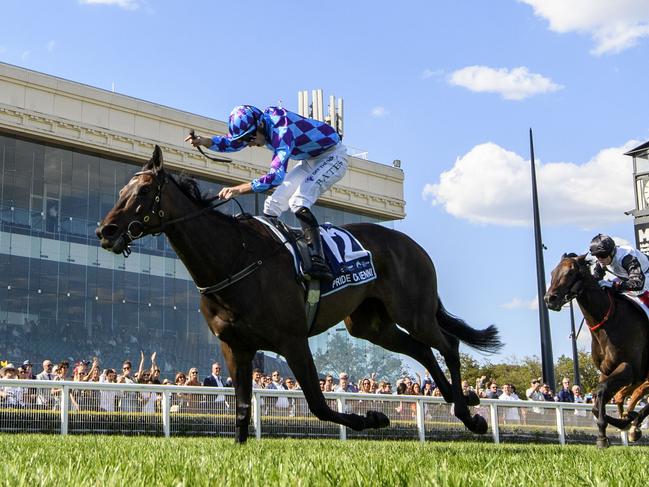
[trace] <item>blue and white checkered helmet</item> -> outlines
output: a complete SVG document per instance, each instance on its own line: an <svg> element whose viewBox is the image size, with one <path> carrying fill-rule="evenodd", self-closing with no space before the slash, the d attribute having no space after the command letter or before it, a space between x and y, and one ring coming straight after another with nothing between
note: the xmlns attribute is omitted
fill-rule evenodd
<svg viewBox="0 0 649 487"><path fill-rule="evenodd" d="M231 113L229 119L229 135L232 140L237 140L245 136L250 134L257 129L258 123L263 113L256 107L248 105L241 105L234 108Z"/></svg>

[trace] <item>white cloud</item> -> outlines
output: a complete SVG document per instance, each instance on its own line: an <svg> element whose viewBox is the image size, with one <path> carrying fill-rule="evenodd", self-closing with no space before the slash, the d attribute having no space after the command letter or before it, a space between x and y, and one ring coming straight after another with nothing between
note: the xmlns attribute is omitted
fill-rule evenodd
<svg viewBox="0 0 649 487"><path fill-rule="evenodd" d="M510 309L538 310L538 298L534 297L536 298L529 300L525 300L518 298L513 298L510 302L500 305L501 308Z"/></svg>
<svg viewBox="0 0 649 487"><path fill-rule="evenodd" d="M531 225L532 215L530 161L493 143L484 143L474 147L466 154L458 158L453 167L440 175L439 182L426 184L421 195L435 205L440 205L453 216L476 223L510 226ZM630 140L622 147L604 149L590 160L582 164L567 162L540 163L537 158L536 172L541 216L544 224L571 224L590 229L608 223L624 221L629 218L622 213L634 207L634 196L631 176L632 172L632 159L622 154L639 143Z"/></svg>
<svg viewBox="0 0 649 487"><path fill-rule="evenodd" d="M140 5L138 0L79 0L79 4L96 5L102 5L117 6L124 9L129 10L134 10L138 9Z"/></svg>
<svg viewBox="0 0 649 487"><path fill-rule="evenodd" d="M381 106L377 106L372 109L371 113L373 117L377 117L378 118L383 117L389 114L390 113L385 107Z"/></svg>
<svg viewBox="0 0 649 487"><path fill-rule="evenodd" d="M595 48L591 51L593 54L616 53L634 46L641 38L649 36L649 2L645 0L626 0L604 1L582 0L518 0L533 7L535 14L548 20L550 29L558 33L577 32L589 34L595 42Z"/></svg>
<svg viewBox="0 0 649 487"><path fill-rule="evenodd" d="M555 83L550 79L535 73L530 73L527 67L517 67L510 70L503 68L498 69L479 65L465 67L450 74L449 84L463 87L475 92L499 93L504 98L510 100L521 100L534 95L557 91L563 87Z"/></svg>
<svg viewBox="0 0 649 487"><path fill-rule="evenodd" d="M52 40L50 40L47 45L47 51L50 52L54 51L54 50L56 46L56 41Z"/></svg>

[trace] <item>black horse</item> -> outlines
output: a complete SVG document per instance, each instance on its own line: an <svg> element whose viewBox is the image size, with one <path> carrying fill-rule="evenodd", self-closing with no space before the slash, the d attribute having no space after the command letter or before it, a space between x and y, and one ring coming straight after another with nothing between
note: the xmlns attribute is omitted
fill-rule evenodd
<svg viewBox="0 0 649 487"><path fill-rule="evenodd" d="M638 423L645 416L629 413L627 418L620 419L611 417L605 414L605 407L615 395L619 408L626 395L631 394L633 399L637 400L646 386L649 370L649 324L643 311L628 300L600 287L596 278L592 275L585 255L565 254L551 274L552 280L544 299L549 309L559 311L563 305L575 297L591 332L592 345L591 352L593 361L601 373L594 396L593 413L597 417L598 432L597 445L603 448L609 445L606 433L608 423L623 430L633 424L635 433L639 432Z"/></svg>
<svg viewBox="0 0 649 487"><path fill-rule="evenodd" d="M257 350L269 350L283 355L301 385L310 410L320 419L332 421L357 430L388 426L389 420L383 413L371 411L364 416L341 413L329 408L319 387L317 373L308 343L309 336L318 334L343 320L351 335L369 340L389 350L411 356L429 370L447 402L455 402L455 414L472 432L485 433L488 425L482 416L470 414L468 406L480 402L475 394L466 398L461 389L459 341L490 353L501 346L496 328L492 325L483 330L476 330L444 311L437 294L436 274L432 261L421 247L404 234L373 224L357 224L345 226L373 255L377 279L365 285L347 288L322 299L316 319L310 333L306 325L305 290L296 277L291 255L283 246L276 242L263 224L252 218L235 218L211 210L211 203L201 195L193 179L173 177L164 170L161 149L156 146L151 159L120 191L118 200L96 231L103 248L119 254L128 251L128 243L144 235L164 232L198 286L205 287L223 282L223 289L201 296L201 310L210 329L219 337L235 388L236 400L236 441L245 442L250 420L252 359ZM440 351L450 372L451 383L444 375L432 352L431 346ZM227 286L234 275L241 279Z"/></svg>

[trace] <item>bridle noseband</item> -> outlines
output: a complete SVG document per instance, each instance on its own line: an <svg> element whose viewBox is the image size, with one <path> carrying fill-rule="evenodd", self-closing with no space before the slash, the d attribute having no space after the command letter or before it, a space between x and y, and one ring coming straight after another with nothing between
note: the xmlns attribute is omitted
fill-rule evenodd
<svg viewBox="0 0 649 487"><path fill-rule="evenodd" d="M591 332L595 331L603 326L612 317L615 312L615 300L610 291L605 291L609 300L609 306L604 318L593 326L586 319L586 323ZM565 295L562 306L583 294L584 290L584 287L582 279L577 279L570 287L569 291ZM579 268L580 276L582 271Z"/></svg>
<svg viewBox="0 0 649 487"><path fill-rule="evenodd" d="M127 258L131 254L130 243L143 237L148 223L149 223L151 215L157 215L160 221L160 232L149 232L156 236L160 234L164 225L162 219L165 213L160 207L161 201L162 191L167 181L167 177L164 173L162 180L159 181L158 174L152 170L144 170L133 174L137 176L150 173L154 178L157 184L157 190L150 207L145 213L141 221L137 219L132 220L127 226L126 234L126 245L123 251L123 255ZM133 230L139 225L140 229L139 233ZM135 212L139 214L139 207Z"/></svg>
<svg viewBox="0 0 649 487"><path fill-rule="evenodd" d="M128 224L125 235L126 245L122 253L126 259L131 254L130 243L143 237L153 214L158 217L158 226L146 233L155 236L160 235L167 228L173 224L192 219L206 212L217 208L230 201L235 201L243 215L244 211L237 198L220 200L218 195L206 199L207 205L195 211L174 219L164 221L165 213L161 206L162 192L170 177L164 172L156 172L152 170L144 170L134 174L134 176L149 174L154 178L157 185L156 192L149 209L145 212L142 221L135 219ZM225 279L214 285L203 287L197 286L200 293L204 295L217 292L235 283L256 271L263 263L262 259L258 259L238 272L230 274ZM247 251L246 243L242 242L243 256ZM138 234L132 229L139 224L140 228ZM171 182L178 184L172 177ZM135 213L140 213L138 208ZM283 247L278 245L278 249Z"/></svg>

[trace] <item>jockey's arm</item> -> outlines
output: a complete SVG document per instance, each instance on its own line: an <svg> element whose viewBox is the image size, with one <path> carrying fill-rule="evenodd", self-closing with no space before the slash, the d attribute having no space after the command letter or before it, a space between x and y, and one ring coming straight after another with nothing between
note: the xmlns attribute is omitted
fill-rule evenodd
<svg viewBox="0 0 649 487"><path fill-rule="evenodd" d="M248 146L247 143L240 140L233 140L229 137L225 136L215 136L211 137L197 136L193 137L190 135L185 138L185 142L190 142L195 147L202 146L216 152L232 152L239 151Z"/></svg>
<svg viewBox="0 0 649 487"><path fill-rule="evenodd" d="M627 280L619 282L616 288L623 291L629 290L632 291L639 291L644 288L645 280L645 276L643 272L639 261L631 255L627 255L621 262L622 266L627 272L629 276Z"/></svg>

